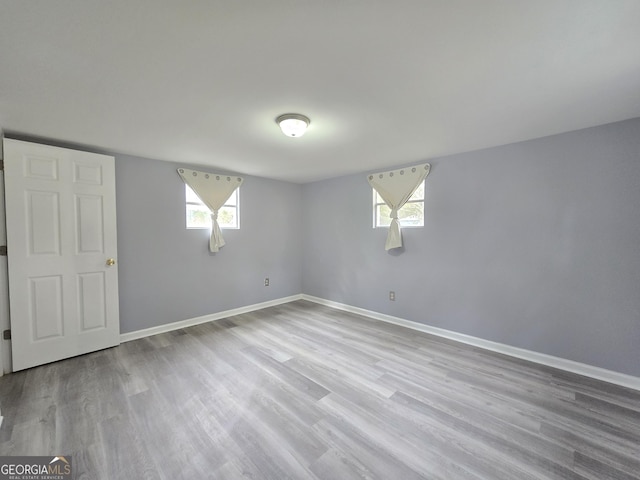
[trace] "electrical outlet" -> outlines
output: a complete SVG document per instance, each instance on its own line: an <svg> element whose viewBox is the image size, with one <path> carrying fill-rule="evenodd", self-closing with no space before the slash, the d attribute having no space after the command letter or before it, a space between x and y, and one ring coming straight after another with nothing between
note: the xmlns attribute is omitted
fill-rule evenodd
<svg viewBox="0 0 640 480"><path fill-rule="evenodd" d="M267 276L264 280L264 286L266 287L270 285L270 282L268 277Z"/></svg>
<svg viewBox="0 0 640 480"><path fill-rule="evenodd" d="M389 300L391 301L395 301L395 293L394 291L390 291L389 294Z"/></svg>

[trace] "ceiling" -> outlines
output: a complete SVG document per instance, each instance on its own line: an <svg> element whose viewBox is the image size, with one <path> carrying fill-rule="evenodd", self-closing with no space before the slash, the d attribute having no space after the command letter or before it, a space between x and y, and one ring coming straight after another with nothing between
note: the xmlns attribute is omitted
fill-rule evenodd
<svg viewBox="0 0 640 480"><path fill-rule="evenodd" d="M529 139L640 116L640 0L261 0L111 0L0 0L0 126L6 134L25 135L80 144L117 152L302 183L347 174L424 161L436 157ZM291 111L311 117L310 128L303 138L286 138L274 123L277 116Z"/></svg>

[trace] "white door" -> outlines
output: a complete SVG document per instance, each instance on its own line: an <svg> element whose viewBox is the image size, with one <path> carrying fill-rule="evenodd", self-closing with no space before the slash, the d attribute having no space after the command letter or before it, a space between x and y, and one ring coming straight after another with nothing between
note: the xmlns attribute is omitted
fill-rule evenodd
<svg viewBox="0 0 640 480"><path fill-rule="evenodd" d="M13 371L19 370L113 346L119 344L119 315L116 255L116 218L114 157L8 139L4 139L4 150L7 238Z"/></svg>

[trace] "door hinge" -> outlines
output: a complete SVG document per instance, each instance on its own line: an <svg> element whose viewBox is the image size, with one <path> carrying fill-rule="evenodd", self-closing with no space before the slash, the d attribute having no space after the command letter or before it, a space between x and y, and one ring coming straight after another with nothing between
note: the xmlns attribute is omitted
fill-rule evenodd
<svg viewBox="0 0 640 480"><path fill-rule="evenodd" d="M0 246L0 256L7 256L7 246Z"/></svg>
<svg viewBox="0 0 640 480"><path fill-rule="evenodd" d="M3 331L3 339L6 340L11 340L11 330L9 329Z"/></svg>
<svg viewBox="0 0 640 480"><path fill-rule="evenodd" d="M4 160L1 160L0 158L0 171L4 171Z"/></svg>

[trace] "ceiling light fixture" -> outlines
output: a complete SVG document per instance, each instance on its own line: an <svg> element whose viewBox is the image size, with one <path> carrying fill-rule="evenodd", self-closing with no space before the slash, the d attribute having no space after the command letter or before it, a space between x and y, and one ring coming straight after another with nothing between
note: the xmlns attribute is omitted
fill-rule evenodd
<svg viewBox="0 0 640 480"><path fill-rule="evenodd" d="M302 137L310 123L310 119L304 115L298 114L283 114L276 119L276 122L280 127L284 134L290 137Z"/></svg>

